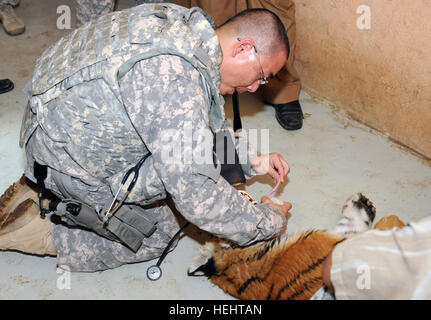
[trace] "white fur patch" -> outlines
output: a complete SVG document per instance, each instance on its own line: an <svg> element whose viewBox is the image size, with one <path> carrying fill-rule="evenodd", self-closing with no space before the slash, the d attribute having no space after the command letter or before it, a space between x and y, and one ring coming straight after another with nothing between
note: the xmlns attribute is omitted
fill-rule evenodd
<svg viewBox="0 0 431 320"><path fill-rule="evenodd" d="M196 269L206 264L214 254L215 249L215 245L212 243L207 243L200 249L200 253L198 256L194 257L191 264L188 269L188 274L191 274L196 276L203 275L205 274L201 271Z"/></svg>

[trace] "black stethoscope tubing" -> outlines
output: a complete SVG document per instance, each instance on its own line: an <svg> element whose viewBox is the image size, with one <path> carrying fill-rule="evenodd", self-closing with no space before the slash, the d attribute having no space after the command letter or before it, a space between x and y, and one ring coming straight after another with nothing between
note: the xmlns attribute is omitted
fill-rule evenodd
<svg viewBox="0 0 431 320"><path fill-rule="evenodd" d="M187 222L187 223L183 225L177 233L172 237L156 264L151 266L147 269L147 276L149 280L155 281L161 278L162 272L161 268L160 267L161 263L162 263L174 242L179 236L190 224L190 222Z"/></svg>

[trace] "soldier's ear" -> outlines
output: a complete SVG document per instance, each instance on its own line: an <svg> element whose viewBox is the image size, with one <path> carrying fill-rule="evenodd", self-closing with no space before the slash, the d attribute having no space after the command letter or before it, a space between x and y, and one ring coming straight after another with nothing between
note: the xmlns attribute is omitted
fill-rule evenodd
<svg viewBox="0 0 431 320"><path fill-rule="evenodd" d="M254 49L254 43L252 39L250 38L240 38L238 37L236 42L234 43L232 53L232 57L235 57L239 55L244 55L248 58L249 55L253 53L250 51Z"/></svg>

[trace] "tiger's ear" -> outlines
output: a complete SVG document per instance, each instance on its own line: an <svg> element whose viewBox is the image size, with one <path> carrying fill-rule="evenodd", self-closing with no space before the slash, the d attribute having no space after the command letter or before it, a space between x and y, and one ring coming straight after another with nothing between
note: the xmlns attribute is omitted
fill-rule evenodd
<svg viewBox="0 0 431 320"><path fill-rule="evenodd" d="M216 271L215 269L215 265L213 256L215 251L215 243L207 243L200 249L200 254L193 259L191 264L188 269L188 275L193 276L209 276L213 275Z"/></svg>

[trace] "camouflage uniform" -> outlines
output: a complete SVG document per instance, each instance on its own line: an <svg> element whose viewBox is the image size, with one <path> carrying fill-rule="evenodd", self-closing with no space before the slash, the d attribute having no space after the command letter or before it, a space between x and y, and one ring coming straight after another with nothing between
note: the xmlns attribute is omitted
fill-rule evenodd
<svg viewBox="0 0 431 320"><path fill-rule="evenodd" d="M100 16L108 13L113 11L115 0L76 0L76 15L77 21L76 19L77 28L92 20Z"/></svg>
<svg viewBox="0 0 431 320"><path fill-rule="evenodd" d="M115 0L76 0L76 7L77 27L79 27L95 18L113 11L115 3ZM170 1L156 0L137 0L137 5L145 3L157 3L168 2ZM14 0L18 2L20 0ZM0 0L0 1L4 1L4 0ZM12 0L5 0L10 1Z"/></svg>
<svg viewBox="0 0 431 320"><path fill-rule="evenodd" d="M13 6L18 5L18 4L20 0L0 0L0 6L3 5L11 5Z"/></svg>
<svg viewBox="0 0 431 320"><path fill-rule="evenodd" d="M220 85L219 66L222 60L222 52L216 35L210 23L200 14L194 14L191 19L195 33L183 34L176 29L172 30L174 39L183 39L172 46L187 54L189 44L202 43L201 47L209 59L211 81L207 81L198 65L193 65L184 57L171 54L155 55L135 62L116 83L99 63L81 61L85 56L67 56L63 61L53 53L62 43L57 43L38 60L29 92L30 103L24 117L20 145L26 144L27 161L26 175L34 182L33 167L34 160L49 167L46 187L60 197L77 199L95 208L103 206L107 198L115 193L124 174L148 149L152 154L127 200L145 206L149 215L158 220L158 227L154 234L144 240L136 254L121 244L84 229L55 225L52 234L59 265L67 265L72 271L94 271L117 267L123 264L153 259L159 256L179 226L170 208L163 202L156 202L169 194L178 210L186 219L202 229L243 245L270 238L282 232L287 220L277 209L265 204L253 205L225 180L206 167L185 161L165 162L166 132L175 132L172 141L185 141L188 129L228 130L222 106L223 98L210 89ZM139 38L155 40L157 34L147 38L146 32L157 29L157 25L127 17L124 10L101 18L63 41L83 49L68 48L69 52L81 53L86 50L85 45L92 47L91 38L79 41L73 37L91 34L93 29L103 33L113 30L126 31L120 39L137 42ZM128 29L122 29L122 24L100 29L103 21L129 21ZM182 155L193 152L202 141L198 140L184 145ZM130 13L142 17L150 4L132 8ZM67 179L72 188L63 191L58 183L59 177ZM49 91L38 92L38 85L52 81ZM120 45L113 40L114 36L108 33L112 48L123 49L126 45ZM243 167L249 176L254 175L248 161ZM90 50L87 54L99 57L98 53ZM83 67L78 71L73 70L73 65ZM60 74L61 81L56 80L57 69ZM109 55L106 46L101 52ZM104 77L94 76L101 71ZM256 155L252 151L250 158Z"/></svg>

